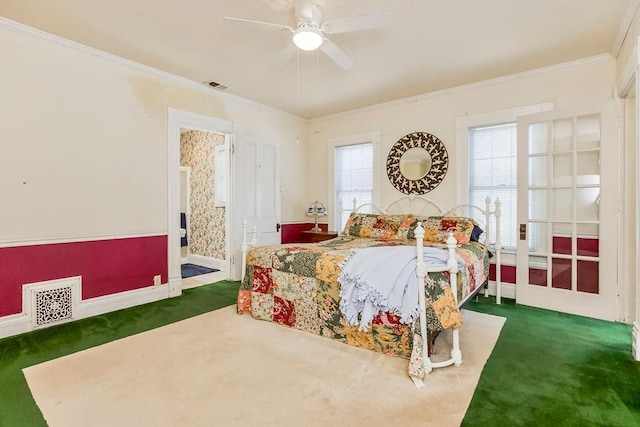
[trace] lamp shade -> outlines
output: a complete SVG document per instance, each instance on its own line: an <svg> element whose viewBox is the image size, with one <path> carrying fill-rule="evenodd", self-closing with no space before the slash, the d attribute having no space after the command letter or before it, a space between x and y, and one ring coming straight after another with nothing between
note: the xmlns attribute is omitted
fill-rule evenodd
<svg viewBox="0 0 640 427"><path fill-rule="evenodd" d="M306 51L312 51L318 48L322 45L323 41L323 36L320 30L316 28L309 26L304 26L295 30L293 37L293 43L299 48Z"/></svg>
<svg viewBox="0 0 640 427"><path fill-rule="evenodd" d="M307 210L307 215L312 216L317 214L319 216L323 216L327 214L327 212L325 206L320 202L317 201L310 204Z"/></svg>

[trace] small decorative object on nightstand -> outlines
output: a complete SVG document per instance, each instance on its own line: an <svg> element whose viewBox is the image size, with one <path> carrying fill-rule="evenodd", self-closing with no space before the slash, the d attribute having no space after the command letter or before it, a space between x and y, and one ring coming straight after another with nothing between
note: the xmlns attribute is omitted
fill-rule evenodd
<svg viewBox="0 0 640 427"><path fill-rule="evenodd" d="M315 221L315 225L310 231L314 232L318 232L322 231L318 224L318 217L327 215L326 209L324 205L317 200L308 207L307 214L309 216L314 216Z"/></svg>
<svg viewBox="0 0 640 427"><path fill-rule="evenodd" d="M301 239L303 243L314 243L319 242L337 237L338 233L335 231L316 231L308 230L301 232Z"/></svg>

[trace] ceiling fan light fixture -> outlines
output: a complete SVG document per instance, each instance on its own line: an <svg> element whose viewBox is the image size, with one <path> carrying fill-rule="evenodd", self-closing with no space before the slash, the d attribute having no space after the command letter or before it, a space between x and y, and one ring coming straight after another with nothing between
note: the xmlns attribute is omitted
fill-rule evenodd
<svg viewBox="0 0 640 427"><path fill-rule="evenodd" d="M321 31L319 29L309 26L303 26L295 30L293 37L293 43L299 48L306 51L312 51L319 48L322 45L324 38Z"/></svg>

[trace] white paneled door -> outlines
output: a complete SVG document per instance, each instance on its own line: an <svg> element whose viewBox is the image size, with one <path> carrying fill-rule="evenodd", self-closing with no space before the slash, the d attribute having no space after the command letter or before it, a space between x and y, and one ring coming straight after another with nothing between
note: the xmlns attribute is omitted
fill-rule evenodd
<svg viewBox="0 0 640 427"><path fill-rule="evenodd" d="M258 240L259 245L276 244L281 244L281 198L280 194L279 153L278 147L274 144L262 141L257 138L239 138L237 146L240 152L236 154L238 170L242 183L242 193L237 196L241 198L240 202L243 218L247 220L249 227L257 226Z"/></svg>
<svg viewBox="0 0 640 427"><path fill-rule="evenodd" d="M597 107L556 110L518 118L518 225L516 295L516 303L608 320L619 320L617 273L617 124L614 105L613 102Z"/></svg>

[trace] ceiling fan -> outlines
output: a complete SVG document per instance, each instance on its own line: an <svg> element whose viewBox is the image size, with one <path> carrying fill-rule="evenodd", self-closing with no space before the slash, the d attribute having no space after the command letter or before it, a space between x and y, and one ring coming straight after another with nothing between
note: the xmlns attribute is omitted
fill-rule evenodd
<svg viewBox="0 0 640 427"><path fill-rule="evenodd" d="M295 9L296 29L290 26L279 24L232 17L225 17L225 19L243 23L267 29L269 28L292 33L292 42L280 53L280 60L286 61L299 49L311 51L319 48L331 59L344 69L350 69L356 64L345 52L325 36L325 34L336 34L378 28L389 25L389 15L387 11L344 18L323 22L322 9L310 0L295 0Z"/></svg>

